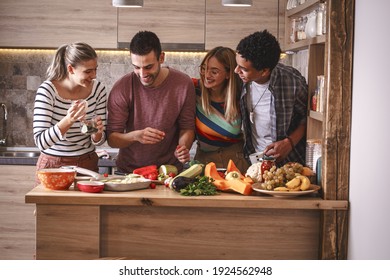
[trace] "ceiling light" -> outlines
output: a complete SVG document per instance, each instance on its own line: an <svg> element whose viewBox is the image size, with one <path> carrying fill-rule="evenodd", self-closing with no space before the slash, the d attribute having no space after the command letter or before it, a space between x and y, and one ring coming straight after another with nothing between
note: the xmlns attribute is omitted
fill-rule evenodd
<svg viewBox="0 0 390 280"><path fill-rule="evenodd" d="M143 7L143 0L112 0L112 5L115 7L134 7L132 8L139 7Z"/></svg>
<svg viewBox="0 0 390 280"><path fill-rule="evenodd" d="M222 5L225 6L242 7L247 7L252 6L252 0L222 0Z"/></svg>

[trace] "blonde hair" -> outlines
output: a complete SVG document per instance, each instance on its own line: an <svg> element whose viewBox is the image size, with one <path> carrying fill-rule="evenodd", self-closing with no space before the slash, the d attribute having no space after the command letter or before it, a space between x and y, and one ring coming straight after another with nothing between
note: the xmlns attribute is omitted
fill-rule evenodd
<svg viewBox="0 0 390 280"><path fill-rule="evenodd" d="M206 64L211 57L215 57L224 67L227 73L229 73L229 79L225 80L224 85L222 90L226 92L225 97L225 118L228 122L232 122L239 117L239 94L241 91L241 80L238 76L234 71L237 64L235 58L235 53L231 48L219 46L214 48L208 52L203 60L201 65ZM206 114L210 115L214 109L210 104L210 89L206 88L203 81L204 77L201 74L201 88L202 92L201 97L201 101L202 107Z"/></svg>
<svg viewBox="0 0 390 280"><path fill-rule="evenodd" d="M82 62L97 58L97 55L95 51L92 47L85 43L79 42L74 42L76 43L62 45L58 48L54 57L50 65L47 70L47 79L52 81L53 80L57 80L61 81L67 77L67 65L71 64L74 68Z"/></svg>

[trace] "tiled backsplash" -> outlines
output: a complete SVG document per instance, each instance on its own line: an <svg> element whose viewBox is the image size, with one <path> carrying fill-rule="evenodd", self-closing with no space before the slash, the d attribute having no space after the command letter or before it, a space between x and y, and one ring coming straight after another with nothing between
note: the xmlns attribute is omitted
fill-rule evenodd
<svg viewBox="0 0 390 280"><path fill-rule="evenodd" d="M32 133L33 108L36 91L39 86L46 78L46 71L56 50L48 50L0 49L0 103L5 103L8 109L7 132L7 146L10 147L26 146L31 147L35 146ZM108 51L98 50L98 66L97 79L105 84L109 92L116 81L121 77L132 70L129 51ZM206 53L180 52L166 52L165 65L169 66L187 73L191 77L199 77L197 70L205 54ZM3 113L1 109L0 124L3 127Z"/></svg>
<svg viewBox="0 0 390 280"><path fill-rule="evenodd" d="M7 147L35 147L32 132L33 109L36 91L39 86L46 78L46 71L55 53L55 50L13 49L0 49L0 103L6 104L8 110L7 131ZM132 70L129 51L115 50L97 50L98 58L98 66L97 77L106 87L109 92L116 81L121 77ZM166 52L165 61L165 65L182 71L192 77L199 77L198 67L206 54L203 52ZM3 132L3 110L0 110L0 132ZM282 63L291 64L289 57L284 56ZM103 147L109 147L105 143ZM0 135L0 139L4 136Z"/></svg>

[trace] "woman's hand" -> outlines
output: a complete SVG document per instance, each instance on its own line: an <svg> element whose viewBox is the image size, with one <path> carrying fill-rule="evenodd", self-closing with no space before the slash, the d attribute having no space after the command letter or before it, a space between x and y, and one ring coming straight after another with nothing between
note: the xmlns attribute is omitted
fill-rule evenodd
<svg viewBox="0 0 390 280"><path fill-rule="evenodd" d="M74 101L69 109L68 109L66 118L67 117L73 125L74 121L75 122L84 118L86 114L87 110L87 104L85 100L77 100L75 101Z"/></svg>
<svg viewBox="0 0 390 280"><path fill-rule="evenodd" d="M62 118L58 124L58 126L63 136L64 135L69 129L76 121L80 120L85 117L87 109L87 102L84 100L75 100L77 101L73 101L71 107L67 110L67 114L63 119Z"/></svg>
<svg viewBox="0 0 390 280"><path fill-rule="evenodd" d="M95 142L99 142L101 139L103 134L104 128L104 126L100 116L96 116L94 120L95 120L96 128L99 130L91 136L93 141Z"/></svg>

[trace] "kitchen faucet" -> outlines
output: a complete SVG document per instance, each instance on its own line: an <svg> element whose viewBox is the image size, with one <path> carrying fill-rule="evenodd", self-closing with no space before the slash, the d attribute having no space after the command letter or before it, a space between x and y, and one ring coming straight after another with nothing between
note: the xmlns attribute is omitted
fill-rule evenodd
<svg viewBox="0 0 390 280"><path fill-rule="evenodd" d="M5 104L4 103L0 103L2 105L0 105L3 109L4 112L3 117L3 123L0 129L2 139L1 137L0 139L0 145L4 146L6 145L7 127L7 108Z"/></svg>

